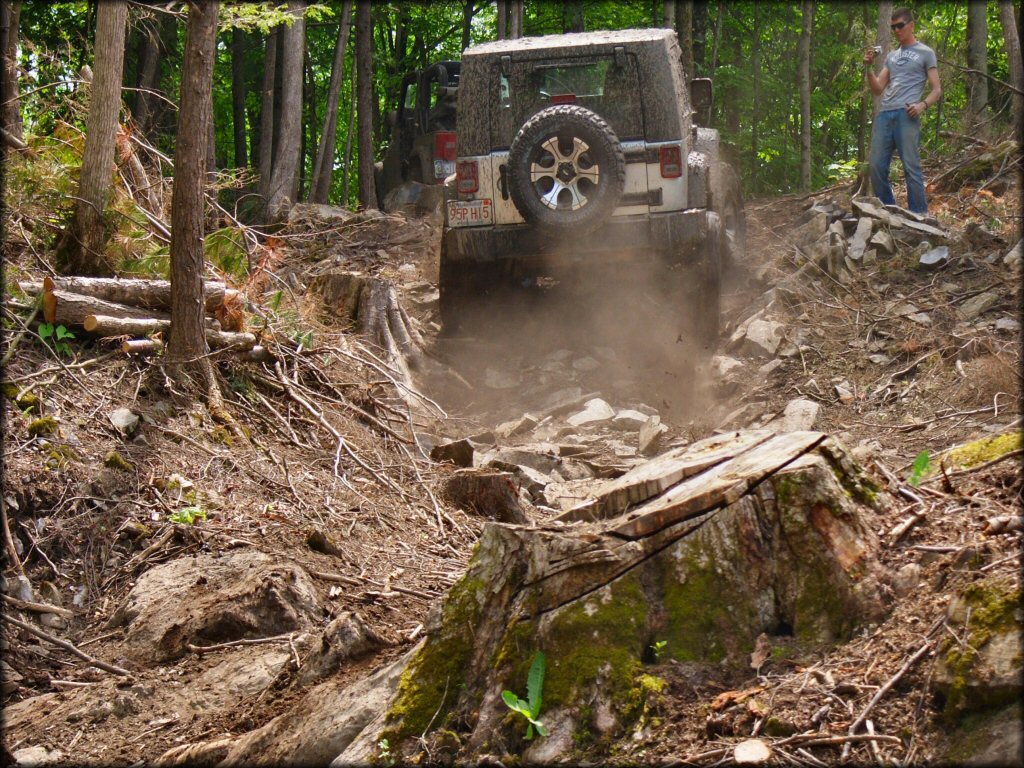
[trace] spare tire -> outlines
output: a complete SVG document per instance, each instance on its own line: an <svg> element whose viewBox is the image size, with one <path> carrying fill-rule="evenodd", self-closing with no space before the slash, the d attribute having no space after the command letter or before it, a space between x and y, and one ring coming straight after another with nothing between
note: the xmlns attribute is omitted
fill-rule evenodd
<svg viewBox="0 0 1024 768"><path fill-rule="evenodd" d="M546 229L582 232L593 230L612 214L621 196L625 180L625 162L621 144L609 125L593 111L574 105L555 105L539 111L524 124L511 144L508 165L510 195L516 207L527 222Z"/></svg>

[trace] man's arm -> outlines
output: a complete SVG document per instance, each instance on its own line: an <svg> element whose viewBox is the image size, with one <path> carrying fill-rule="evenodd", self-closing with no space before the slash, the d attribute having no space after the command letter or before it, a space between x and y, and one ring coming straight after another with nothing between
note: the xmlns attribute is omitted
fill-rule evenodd
<svg viewBox="0 0 1024 768"><path fill-rule="evenodd" d="M928 71L928 77L929 91L924 100L909 106L908 111L912 117L918 117L928 108L934 105L941 97L942 91L937 67L931 67Z"/></svg>
<svg viewBox="0 0 1024 768"><path fill-rule="evenodd" d="M869 86L872 91L875 95L881 95L889 81L890 74L887 66L883 66L877 77L872 70L871 66L875 57L874 51L869 48L864 55L864 64Z"/></svg>

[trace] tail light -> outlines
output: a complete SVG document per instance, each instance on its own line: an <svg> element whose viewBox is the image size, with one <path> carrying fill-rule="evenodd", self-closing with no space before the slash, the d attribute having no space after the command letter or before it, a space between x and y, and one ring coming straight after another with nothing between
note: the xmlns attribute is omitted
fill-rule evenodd
<svg viewBox="0 0 1024 768"><path fill-rule="evenodd" d="M677 145L659 147L659 152L660 172L662 178L677 178L682 176L682 169L683 171L681 148Z"/></svg>
<svg viewBox="0 0 1024 768"><path fill-rule="evenodd" d="M460 193L474 193L478 191L479 185L479 175L478 162L475 160L465 160L457 163L456 167L457 185L457 191Z"/></svg>
<svg viewBox="0 0 1024 768"><path fill-rule="evenodd" d="M553 105L570 104L574 104L577 102L577 98L575 94L561 94L557 95L552 95L549 102Z"/></svg>
<svg viewBox="0 0 1024 768"><path fill-rule="evenodd" d="M435 150L434 154L435 158L450 162L456 160L456 132L444 131L435 134Z"/></svg>

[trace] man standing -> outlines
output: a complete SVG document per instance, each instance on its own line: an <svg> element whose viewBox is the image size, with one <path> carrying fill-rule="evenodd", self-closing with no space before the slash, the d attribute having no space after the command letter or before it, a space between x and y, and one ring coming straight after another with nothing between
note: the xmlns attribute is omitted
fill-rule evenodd
<svg viewBox="0 0 1024 768"><path fill-rule="evenodd" d="M877 78L871 68L876 52L874 48L867 48L863 58L869 86L874 94L882 97L873 128L870 156L870 176L875 195L885 204L896 204L889 180L889 172L893 151L898 151L904 167L909 210L923 214L928 212L919 153L920 133L920 115L939 100L941 93L936 56L933 50L914 38L914 17L908 8L899 8L891 14L891 29L900 47L889 53ZM928 95L922 99L925 81L930 85Z"/></svg>

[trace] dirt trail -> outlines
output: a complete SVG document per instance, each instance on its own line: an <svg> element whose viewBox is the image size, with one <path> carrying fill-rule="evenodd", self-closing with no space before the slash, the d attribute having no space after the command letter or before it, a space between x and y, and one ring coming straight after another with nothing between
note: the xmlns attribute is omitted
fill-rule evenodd
<svg viewBox="0 0 1024 768"><path fill-rule="evenodd" d="M281 238L292 255L277 272L289 291L278 317L294 334L313 329L312 351L286 357L277 373L242 363L229 364L230 403L253 436L245 445L158 385L147 362L105 355L99 344L82 348L83 367L62 370L36 348L17 355L6 374L19 383L18 401L35 392L54 424L39 424L39 413L5 398L5 500L35 601L66 607L44 629L133 674L121 680L34 636L5 627L5 681L5 750L39 747L56 763L133 764L190 743L235 738L290 710L316 681L340 688L397 658L421 636L428 610L461 574L483 520L445 503L438 490L453 468L424 458L433 444L490 431L531 412L541 423L496 439L496 449L547 442L587 446L590 465L613 472L639 461L635 422L627 429L565 422L588 396L663 421L663 445L693 441L722 429L764 426L798 398L818 404L815 428L834 434L898 488L915 456L1004 429L1019 418L1020 363L1019 278L1001 259L1014 242L1012 230L966 236L956 197L936 199L940 219L961 237L949 266L933 274L921 271L908 250L851 273L845 284L822 272L776 295L767 315L785 326L786 354L745 357L734 333L771 288L781 286L802 264L791 237L811 199L786 198L749 205L748 259L730 280L718 357L733 356L738 366L723 372L721 360L700 362L642 293L574 287L570 302L557 286L506 313L492 313L476 337L437 339L435 221L397 216L331 225L314 218L294 226ZM955 490L927 497L928 514L882 556L895 571L914 564L918 579L883 628L819 659L816 669L852 686L826 720L840 730L912 653L954 589L982 567L1013 580L1020 534L986 536L982 523L1019 505L1020 477L1010 460L955 479ZM808 669L781 655L744 680L700 678L683 665L659 665L668 687L643 728L620 745L619 758L640 763L699 754L718 760L719 738L763 731L768 717L748 706L708 707L720 692L761 685L775 721L800 729L827 697L807 694ZM373 352L337 323L340 310L301 290L330 269L357 270L392 281L427 342L425 351L458 372L424 380L418 409L403 411ZM934 702L928 698L928 667L922 665L872 714L880 729L915 740L918 759L943 754ZM155 585L148 597L125 598L157 566L178 561L196 566ZM121 436L106 415L123 404L143 416L138 433ZM345 439L332 435L288 390L299 387ZM963 303L988 291L996 297L978 316L964 320ZM166 521L184 507L201 507L208 517L192 525ZM1021 213L1009 194L989 203L1005 222ZM916 507L904 497L883 525L887 532ZM273 642L251 646L238 639L270 636ZM218 568L249 573L235 583ZM7 595L19 594L9 574Z"/></svg>

